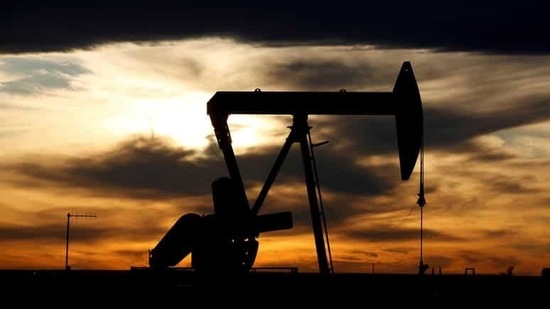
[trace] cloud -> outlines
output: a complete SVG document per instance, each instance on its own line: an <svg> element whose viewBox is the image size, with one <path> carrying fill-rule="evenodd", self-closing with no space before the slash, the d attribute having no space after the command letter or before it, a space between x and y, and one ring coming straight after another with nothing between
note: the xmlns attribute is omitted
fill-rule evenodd
<svg viewBox="0 0 550 309"><path fill-rule="evenodd" d="M501 110L492 112L461 111L439 108L423 107L425 142L427 148L434 150L470 151L481 146L471 142L474 138L507 129L544 122L550 120L550 105L547 98L532 101L528 101L521 105L513 105ZM395 121L392 117L349 117L344 121L340 121L336 118L332 118L330 122L335 130L334 136L338 136L353 143L353 148L365 154L384 154L397 151ZM480 152L480 154L489 156L485 159L494 159L504 154L489 154Z"/></svg>
<svg viewBox="0 0 550 309"><path fill-rule="evenodd" d="M388 179L389 177L382 172L368 166L361 166L357 163L356 158L353 153L340 152L338 149L330 149L327 145L327 149L319 149L315 151L315 162L317 169L320 184L324 190L334 191L346 194L357 195L375 195L387 193L392 189L395 183ZM257 180L262 180L266 178L268 170L272 166L279 149L280 148L272 148L271 154L265 154L262 156L256 156L252 154L245 155L238 158L239 162L243 162L242 167L243 173ZM291 181L298 184L302 183L305 189L305 184L302 159L298 144L295 144L286 159L276 181L281 182ZM398 170L395 166L396 175L398 175ZM263 170L267 171L264 173L257 173Z"/></svg>
<svg viewBox="0 0 550 309"><path fill-rule="evenodd" d="M520 264L521 260L519 258L509 255L497 256L482 252L478 251L472 251L464 250L457 253L458 257L465 261L467 265L485 264L489 264L496 265L494 266L503 270L510 266ZM490 252L489 250L485 252Z"/></svg>
<svg viewBox="0 0 550 309"><path fill-rule="evenodd" d="M378 225L374 227L360 228L353 228L353 229L342 226L338 231L343 233L349 239L363 240L369 242L385 242L389 241L396 242L406 242L412 240L419 240L419 230L414 228L397 228L393 226ZM424 236L431 241L437 241L452 242L463 241L462 238L439 231L428 229L424 229L423 232Z"/></svg>
<svg viewBox="0 0 550 309"><path fill-rule="evenodd" d="M160 137L153 138L137 136L122 142L108 152L83 155L79 157L51 158L31 157L7 167L7 168L27 177L23 179L11 180L30 185L60 185L65 187L82 188L111 195L128 195L138 198L170 198L194 195L210 194L210 183L217 178L228 174L219 149L216 157L214 145L208 148L206 157L197 157L201 153L197 150L187 150L173 145ZM391 190L392 183L384 180L384 176L378 176L367 168L358 168L352 157L331 151L319 155L317 163L323 170L323 187L327 190L359 195L364 194L371 195L382 194ZM243 178L248 183L263 183L272 165L278 149L269 149L256 153L249 153L237 156ZM302 162L296 145L289 155L276 181L281 184L290 181L303 183L305 189ZM339 164L331 164L337 159Z"/></svg>
<svg viewBox="0 0 550 309"><path fill-rule="evenodd" d="M513 236L519 234L515 231L503 230L485 230L487 231L482 231L479 233L483 236L479 236L483 238L483 239L488 238L492 239L499 238L505 238L511 236Z"/></svg>
<svg viewBox="0 0 550 309"><path fill-rule="evenodd" d="M549 41L540 39L540 30L550 28L546 13L549 7L544 2L529 0L520 3L484 2L425 1L421 3L404 1L395 2L335 1L312 2L308 1L279 1L275 4L246 0L225 4L221 3L166 1L159 2L137 1L130 3L119 1L98 1L91 3L68 4L64 1L32 2L14 2L4 6L5 17L0 20L0 35L3 39L0 49L4 52L15 53L38 51L61 51L79 48L90 48L100 44L120 41L149 42L210 36L229 36L244 41L275 45L333 43L356 44L372 44L390 48L429 48L439 50L460 50L505 53L548 53L550 49Z"/></svg>
<svg viewBox="0 0 550 309"><path fill-rule="evenodd" d="M212 180L228 174L217 145L211 144L203 154L196 150L187 150L177 146L162 137L155 138L135 136L118 144L109 151L83 154L78 157L26 157L11 165L4 165L6 171L11 171L18 176L6 178L5 182L11 182L20 187L41 188L47 190L54 189L65 194L74 194L80 192L97 197L109 197L148 201L165 201L195 197L210 199L210 187ZM317 162L322 181L322 189L332 206L338 206L338 217L331 216L330 221L333 226L343 223L348 216L365 212L365 209L354 206L352 200L367 196L387 194L395 184L367 167L358 167L351 156L330 150L319 156ZM294 225L292 233L310 233L311 221L301 159L298 144L294 146L268 195L269 206L261 213L269 213L281 211L292 211ZM256 196L251 194L251 187L263 184L279 148L264 148L257 153L247 153L237 157L243 177L248 186L249 201L254 202ZM197 206L195 210L202 213L212 213L212 207L207 201L203 206ZM389 209L381 208L369 211L383 212ZM148 234L162 234L155 230ZM397 171L393 175L397 178Z"/></svg>
<svg viewBox="0 0 550 309"><path fill-rule="evenodd" d="M489 112L471 113L451 111L439 109L425 109L425 129L426 139L430 144L431 147L445 146L449 147L461 142L469 140L474 137L491 133L506 129L548 121L550 118L550 104L548 104L548 98L541 98L537 100L528 101L521 104L509 106L500 110Z"/></svg>
<svg viewBox="0 0 550 309"><path fill-rule="evenodd" d="M12 166L14 170L30 178L30 182L37 182L44 185L59 184L63 186L96 190L104 194L121 195L129 194L135 198L170 198L188 195L200 195L208 193L210 188L210 182L217 177L222 166L218 164L218 169L212 167L212 162L206 162L202 160L193 161L191 157L197 153L193 150L186 150L172 146L160 138L149 138L137 136L123 142L110 152L94 154L77 158L60 158L62 164L52 164L35 161L20 162Z"/></svg>
<svg viewBox="0 0 550 309"><path fill-rule="evenodd" d="M415 55L415 71L423 101L425 145L430 151L467 152L476 153L484 160L498 159L503 160L513 158L513 153L494 150L488 153L487 145L477 142L476 138L493 134L503 135L505 130L547 122L550 118L549 92L542 86L547 83L549 74L546 68L547 57L508 56L496 57L450 53L442 54L432 53L428 56ZM325 90L331 88L337 92L336 83L342 81L349 92L367 87L390 92L396 75L382 59L375 56L367 58L360 54L348 53L354 59L332 57L330 51L325 50L322 56L301 57L290 59L283 63L271 62L266 72L276 72L270 75L274 84L279 84L285 74L290 83L306 89ZM357 157L373 155L397 153L395 119L391 116L327 116L311 118L312 133L314 137L325 139ZM406 57L398 52L387 51L388 55ZM325 76L339 76L338 80L325 79Z"/></svg>
<svg viewBox="0 0 550 309"><path fill-rule="evenodd" d="M65 235L66 226L61 224L53 224L51 225L27 226L8 226L4 225L0 227L0 238L4 241L29 241L46 240L59 242L65 240L66 234ZM102 237L109 233L109 231L91 227L85 227L83 226L78 228L78 240L85 241L94 240Z"/></svg>
<svg viewBox="0 0 550 309"><path fill-rule="evenodd" d="M471 163L487 162L492 164L501 161L508 161L518 158L520 154L513 149L504 145L494 145L481 138L493 134L501 135L506 138L505 130L516 128L523 126L545 122L550 119L550 106L547 99L540 99L506 107L502 110L490 113L472 111L448 110L440 108L424 107L424 116L425 152L442 153L467 154ZM348 117L344 119L336 117L330 117L314 122L313 136L316 136L315 127L330 127L330 133L321 133L320 136L332 142L318 150L320 166L329 165L331 152L327 154L325 149L335 148L338 154L352 158L371 158L382 155L386 158L396 158L395 164L389 161L384 165L377 166L371 172L380 175L392 175L398 168L397 153L397 134L393 117ZM395 179L390 177L384 177L385 183L376 178L376 183L365 185L355 182L358 190L364 190L369 187L374 189L389 188L395 185ZM492 179L490 183L519 191L529 192L529 189L520 183L513 184L504 180Z"/></svg>
<svg viewBox="0 0 550 309"><path fill-rule="evenodd" d="M535 194L539 193L542 189L534 188L532 187L534 182L532 177L519 177L513 178L503 179L503 175L499 174L495 175L490 175L486 177L487 181L487 186L493 188L494 192L506 192L506 194Z"/></svg>
<svg viewBox="0 0 550 309"><path fill-rule="evenodd" d="M35 95L49 90L62 89L73 89L71 83L71 79L79 75L85 74L91 71L75 63L30 57L9 57L1 59L0 66L0 71L14 77L8 81L0 82L0 92L22 95Z"/></svg>
<svg viewBox="0 0 550 309"><path fill-rule="evenodd" d="M312 89L337 91L344 88L362 86L367 84L370 86L381 84L379 74L388 73L388 71L381 70L373 65L365 63L356 64L345 63L340 59L313 59L304 57L303 59L291 60L285 63L275 63L271 64L264 74L276 83L286 84L288 88L299 89Z"/></svg>
<svg viewBox="0 0 550 309"><path fill-rule="evenodd" d="M132 214L126 217L131 217L135 219L131 224L107 225L106 226L103 220L122 220L113 215L119 210L106 211L99 208L98 222L85 223L79 222L82 219L76 218L71 219L71 241L77 242L96 243L104 241L115 242L119 240L137 242L150 242L155 235L162 235L166 232L166 228L160 224L156 224L149 219L139 222L139 218ZM30 225L3 224L0 228L0 240L7 242L41 242L58 243L66 241L66 222L63 218L65 214L59 211L51 211L46 214L51 218L53 213L59 217L48 219L53 223L43 222L39 222L35 219ZM152 217L155 215L148 214Z"/></svg>
<svg viewBox="0 0 550 309"><path fill-rule="evenodd" d="M60 225L31 226L27 227L15 226L8 226L4 225L0 227L0 239L7 241L16 240L59 240L64 239L65 236L64 227ZM83 231L83 235L89 234L87 235L93 234L84 232Z"/></svg>
<svg viewBox="0 0 550 309"><path fill-rule="evenodd" d="M37 108L27 106L17 105L19 104L4 103L0 103L0 110L7 111L35 111L39 109Z"/></svg>

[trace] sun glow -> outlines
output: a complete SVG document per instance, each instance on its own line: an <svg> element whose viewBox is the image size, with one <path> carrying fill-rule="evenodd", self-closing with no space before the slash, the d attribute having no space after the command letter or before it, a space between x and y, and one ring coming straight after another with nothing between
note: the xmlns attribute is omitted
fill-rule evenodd
<svg viewBox="0 0 550 309"><path fill-rule="evenodd" d="M125 136L129 134L147 134L153 137L158 136L168 137L176 143L184 147L191 148L205 148L208 144L207 136L213 134L213 130L206 112L206 103L209 97L205 94L199 93L188 93L179 97L159 98L152 99L134 100L125 104L125 111L106 119L103 124L105 129L114 132L118 135Z"/></svg>
<svg viewBox="0 0 550 309"><path fill-rule="evenodd" d="M204 149L211 143L214 130L209 117L206 112L206 104L209 98L207 94L197 93L174 98L154 99L135 100L127 104L126 111L104 120L104 129L122 137L131 134L141 134L160 137L167 137L177 144L185 148ZM284 140L281 136L285 134L285 125L281 123L279 119L267 116L237 115L231 115L227 121L235 151L241 153L257 147L282 144Z"/></svg>
<svg viewBox="0 0 550 309"><path fill-rule="evenodd" d="M287 134L286 126L282 121L281 117L277 116L253 115L232 115L228 118L228 122L234 147L236 152L244 152L249 151L255 148L278 145L282 145Z"/></svg>

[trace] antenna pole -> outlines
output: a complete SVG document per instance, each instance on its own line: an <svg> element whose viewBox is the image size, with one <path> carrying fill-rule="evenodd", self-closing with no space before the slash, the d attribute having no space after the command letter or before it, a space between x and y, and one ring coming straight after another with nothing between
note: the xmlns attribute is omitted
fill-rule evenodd
<svg viewBox="0 0 550 309"><path fill-rule="evenodd" d="M74 213L74 214L69 212L67 215L66 236L66 243L65 264L65 270L70 270L70 267L68 262L69 252L69 245L70 225L70 221L71 217L80 218L96 218L96 214L84 213Z"/></svg>
<svg viewBox="0 0 550 309"><path fill-rule="evenodd" d="M70 222L71 213L67 213L67 217L66 234L66 244L65 263L65 270L69 270L68 260L69 244Z"/></svg>

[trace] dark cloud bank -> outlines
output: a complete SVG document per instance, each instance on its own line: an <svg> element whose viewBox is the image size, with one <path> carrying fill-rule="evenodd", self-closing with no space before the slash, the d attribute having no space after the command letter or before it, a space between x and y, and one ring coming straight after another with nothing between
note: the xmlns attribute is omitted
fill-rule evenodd
<svg viewBox="0 0 550 309"><path fill-rule="evenodd" d="M540 34L550 28L549 5L544 1L529 0L518 2L486 1L332 1L294 1L284 0L275 2L245 1L216 2L200 1L106 1L81 2L51 1L15 1L3 5L0 21L0 51L7 53L46 51L61 51L79 48L86 48L105 43L127 41L142 42L211 36L226 36L249 42L277 45L298 44L370 44L391 48L430 48L438 50L471 51L502 53L547 54L550 50L550 41Z"/></svg>
<svg viewBox="0 0 550 309"><path fill-rule="evenodd" d="M196 150L186 150L172 145L161 138L135 137L121 143L111 151L82 157L55 158L57 163L51 164L49 159L42 163L40 160L20 162L6 168L26 176L27 185L45 184L85 188L105 194L126 194L130 191L134 191L134 198L170 198L197 195L210 194L210 183L217 178L228 174L220 152L214 153L216 145L212 145L210 156L195 158ZM368 168L360 169L355 165L353 157L329 151L318 155L319 164L324 165L326 176L323 184L327 189L354 194L381 194L392 189L392 183ZM251 183L264 181L279 151L279 147L262 153L237 156L245 182ZM277 179L278 184L288 181L303 181L303 173L297 145L289 155ZM398 178L398 170L395 166L395 178ZM332 164L335 160L339 164Z"/></svg>

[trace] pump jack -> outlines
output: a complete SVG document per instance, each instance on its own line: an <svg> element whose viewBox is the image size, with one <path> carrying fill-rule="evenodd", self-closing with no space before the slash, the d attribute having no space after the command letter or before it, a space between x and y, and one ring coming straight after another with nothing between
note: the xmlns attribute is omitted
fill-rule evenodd
<svg viewBox="0 0 550 309"><path fill-rule="evenodd" d="M219 147L223 154L229 177L221 177L212 183L214 214L203 216L196 214L184 214L167 233L150 253L149 260L151 268L163 268L175 265L192 252L192 268L199 272L223 272L240 273L249 271L254 263L258 247L259 233L292 228L291 212L258 215L260 209L292 145L299 142L301 153L319 269L320 274L328 274L330 270L326 252L314 171L309 133L308 115L395 115L401 179L406 181L410 178L418 157L423 133L423 114L420 94L410 62L403 62L392 92L311 92L257 91L219 91L207 102L207 108ZM233 148L227 120L230 114L269 115L290 115L294 118L291 130L254 204L250 207Z"/></svg>

